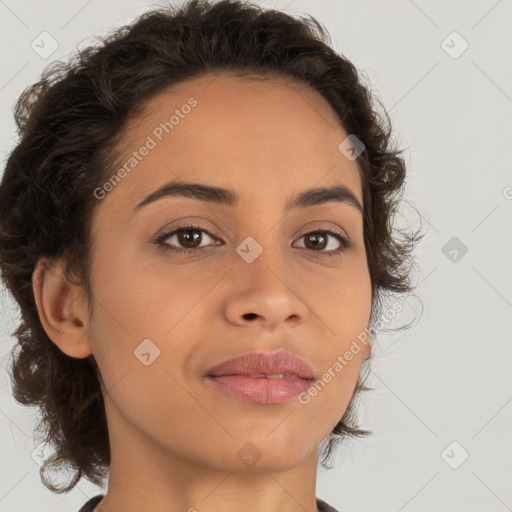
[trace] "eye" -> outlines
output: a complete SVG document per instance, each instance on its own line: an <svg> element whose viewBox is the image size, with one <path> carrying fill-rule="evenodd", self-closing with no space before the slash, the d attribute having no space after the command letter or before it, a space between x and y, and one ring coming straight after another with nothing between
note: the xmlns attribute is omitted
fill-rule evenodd
<svg viewBox="0 0 512 512"><path fill-rule="evenodd" d="M197 243L203 241L203 235L197 235L197 233L205 233L210 238L214 237L208 231L200 226L196 226L189 224L178 227L172 231L164 234L154 242L162 248L162 249L177 252L198 252L198 250L203 250L203 247L197 247ZM168 241L176 237L178 243L182 245L185 248L177 248L170 245Z"/></svg>
<svg viewBox="0 0 512 512"><path fill-rule="evenodd" d="M340 232L334 229L318 229L318 230L307 233L301 236L299 240L304 238L306 242L313 246L312 252L318 252L320 256L336 256L352 247L352 244L350 240ZM334 244L335 248L330 247L330 250L321 250L333 245ZM329 238L334 239L333 243L329 243ZM320 246L322 246L320 250L314 248ZM307 244L305 248L309 248Z"/></svg>
<svg viewBox="0 0 512 512"><path fill-rule="evenodd" d="M209 231L197 225L188 224L179 227L159 237L154 243L159 246L165 251L171 251L179 253L189 253L201 251L209 246L199 246L203 240L203 232L210 238L215 238ZM332 229L320 229L315 231L309 232L301 236L299 240L304 238L307 244L300 247L308 249L319 256L327 256L327 257L339 255L352 247L352 242L339 231ZM175 247L168 242L175 238L175 240L182 247ZM326 251L325 248L334 244L334 248ZM330 238L335 240L330 242Z"/></svg>

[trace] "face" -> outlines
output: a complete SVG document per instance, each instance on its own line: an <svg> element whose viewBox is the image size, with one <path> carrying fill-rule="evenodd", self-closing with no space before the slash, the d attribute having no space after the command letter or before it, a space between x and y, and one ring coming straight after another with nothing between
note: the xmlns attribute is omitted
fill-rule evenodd
<svg viewBox="0 0 512 512"><path fill-rule="evenodd" d="M371 308L371 286L364 245L362 212L347 200L314 201L286 209L288 202L308 189L340 185L349 189L362 206L362 186L357 165L337 149L347 135L323 97L305 85L276 79L259 82L224 75L190 80L158 95L147 103L146 114L128 125L125 152L125 172L101 190L92 223L92 268L93 312L87 334L106 389L105 400L110 433L122 436L134 431L160 454L226 471L244 471L241 448L260 458L257 466L276 471L292 467L311 456L341 418L351 398L366 349L360 350L339 372L331 370L369 324ZM217 388L206 375L211 367L244 353L286 351L308 363L318 381L330 368L332 377L309 399L296 397L275 403L263 403L234 396ZM207 194L197 197L173 194L148 197L171 182L229 189L235 201L215 201ZM336 235L336 231L351 243L347 249Z"/></svg>

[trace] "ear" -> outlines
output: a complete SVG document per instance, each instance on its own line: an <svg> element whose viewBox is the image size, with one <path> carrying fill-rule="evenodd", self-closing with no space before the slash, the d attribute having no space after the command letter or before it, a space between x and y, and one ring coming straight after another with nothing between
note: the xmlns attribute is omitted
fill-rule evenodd
<svg viewBox="0 0 512 512"><path fill-rule="evenodd" d="M365 329L365 336L364 341L362 344L362 359L364 360L369 358L371 354L372 350L373 342L373 336L376 331L373 324L374 309L371 306L366 328ZM372 294L372 302L373 300L373 292Z"/></svg>
<svg viewBox="0 0 512 512"><path fill-rule="evenodd" d="M47 258L41 258L37 263L32 276L32 286L39 317L42 325L49 338L58 346L63 353L75 358L84 358L92 354L88 333L88 309L86 292L83 288L69 281L64 272L65 263L63 259L51 261Z"/></svg>
<svg viewBox="0 0 512 512"><path fill-rule="evenodd" d="M367 327L364 332L364 339L360 345L361 347L361 356L363 360L368 358L371 354L372 346L372 332L375 330L371 326L371 320L370 320Z"/></svg>
<svg viewBox="0 0 512 512"><path fill-rule="evenodd" d="M370 335L369 335L365 342L365 343L362 344L362 359L366 359L370 356L372 347L372 343Z"/></svg>

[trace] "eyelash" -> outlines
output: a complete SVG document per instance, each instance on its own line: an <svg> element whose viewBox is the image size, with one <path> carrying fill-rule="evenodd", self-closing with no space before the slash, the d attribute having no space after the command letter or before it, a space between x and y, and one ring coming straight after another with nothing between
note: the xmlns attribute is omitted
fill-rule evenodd
<svg viewBox="0 0 512 512"><path fill-rule="evenodd" d="M173 247L166 243L165 240L178 233L184 231L198 231L206 233L209 237L217 238L208 231L200 226L190 224L186 224L164 234L153 242L165 251L171 251L177 253L189 253L196 252L206 249L207 247L187 249ZM317 251L310 249L314 253L318 253L319 257L327 256L328 257L339 256L352 247L352 242L338 231L334 229L321 229L320 229L303 234L299 239L306 236L314 234L324 234L324 233L334 236L340 243L340 248L332 251L325 251L321 250Z"/></svg>

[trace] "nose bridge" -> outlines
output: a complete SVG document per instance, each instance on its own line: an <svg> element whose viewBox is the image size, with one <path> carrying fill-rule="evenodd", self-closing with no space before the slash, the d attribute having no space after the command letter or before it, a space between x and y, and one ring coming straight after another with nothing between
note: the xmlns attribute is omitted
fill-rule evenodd
<svg viewBox="0 0 512 512"><path fill-rule="evenodd" d="M274 207L271 212L262 202L255 207L252 219L240 226L240 235L241 239L235 249L237 254L234 260L229 286L234 286L228 293L229 298L226 304L226 316L235 324L243 326L256 319L269 329L274 329L288 321L293 321L297 326L307 317L308 309L300 294L300 283L297 279L291 264L290 240L284 238L282 226L281 212L277 212Z"/></svg>
<svg viewBox="0 0 512 512"><path fill-rule="evenodd" d="M240 257L247 265L256 267L261 270L267 267L275 268L275 271L286 271L286 256L285 247L286 243L282 239L279 222L272 224L267 221L261 221L260 225L252 222L250 227L245 229L246 235L237 246L236 251Z"/></svg>
<svg viewBox="0 0 512 512"><path fill-rule="evenodd" d="M294 288L293 272L287 259L286 248L277 231L273 230L263 235L255 233L255 237L249 236L238 246L237 251L242 260L237 273L237 280L241 286L248 286L248 290L256 295L261 294L261 298L276 305L295 300L297 294Z"/></svg>
<svg viewBox="0 0 512 512"><path fill-rule="evenodd" d="M283 239L282 227L283 213L274 208L270 209L269 204L277 204L268 197L258 202L253 198L250 203L243 206L249 208L252 214L249 222L242 226L241 239L235 249L240 259L242 274L239 276L243 282L245 276L256 279L255 285L263 284L272 286L272 282L279 281L280 285L290 280L290 272L287 249L290 241ZM255 276L250 276L252 271Z"/></svg>

